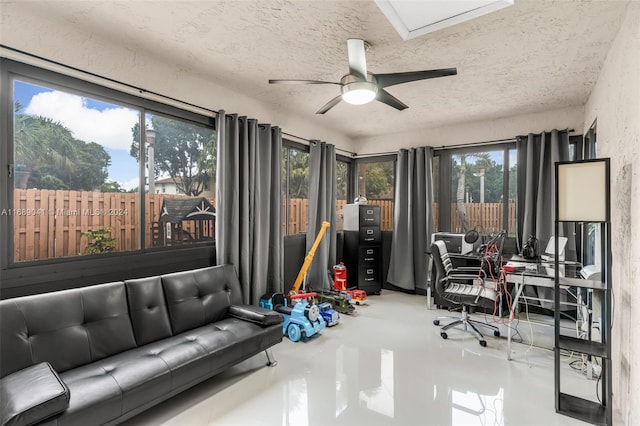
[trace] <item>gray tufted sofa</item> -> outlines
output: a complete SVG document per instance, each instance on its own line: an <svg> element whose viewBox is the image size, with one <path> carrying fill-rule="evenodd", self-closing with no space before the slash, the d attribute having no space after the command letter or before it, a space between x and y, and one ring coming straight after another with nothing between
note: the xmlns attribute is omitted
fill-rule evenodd
<svg viewBox="0 0 640 426"><path fill-rule="evenodd" d="M266 351L269 365L276 365L269 348L282 340L282 317L275 312L242 303L241 287L233 266L224 265L195 270L4 300L0 301L0 400L2 425L44 424L49 425L92 425L117 424L202 381L262 351Z"/></svg>

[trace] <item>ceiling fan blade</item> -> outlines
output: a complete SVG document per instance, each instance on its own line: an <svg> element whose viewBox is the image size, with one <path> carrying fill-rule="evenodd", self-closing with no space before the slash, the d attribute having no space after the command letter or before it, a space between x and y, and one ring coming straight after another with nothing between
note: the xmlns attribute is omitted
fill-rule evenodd
<svg viewBox="0 0 640 426"><path fill-rule="evenodd" d="M376 95L376 100L386 104L400 111L405 110L408 106L393 96L383 89L379 88Z"/></svg>
<svg viewBox="0 0 640 426"><path fill-rule="evenodd" d="M340 83L338 82L333 82L314 80L297 80L277 79L270 79L272 80L268 80L269 84L289 84L294 85L317 84L333 84L340 85Z"/></svg>
<svg viewBox="0 0 640 426"><path fill-rule="evenodd" d="M367 72L364 41L360 39L347 39L348 57L350 73L355 76L364 81L366 81Z"/></svg>
<svg viewBox="0 0 640 426"><path fill-rule="evenodd" d="M420 80L448 76L457 74L457 68L448 68L446 69L442 69L419 71L397 73L379 74L374 74L378 87L382 88L404 83Z"/></svg>
<svg viewBox="0 0 640 426"><path fill-rule="evenodd" d="M339 103L342 99L342 98L341 94L331 100L322 107L315 113L317 114L324 114Z"/></svg>

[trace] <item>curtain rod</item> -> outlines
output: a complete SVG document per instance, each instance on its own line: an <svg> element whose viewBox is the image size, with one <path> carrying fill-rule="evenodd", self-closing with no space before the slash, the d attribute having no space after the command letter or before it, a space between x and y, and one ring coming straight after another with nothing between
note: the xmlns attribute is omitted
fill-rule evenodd
<svg viewBox="0 0 640 426"><path fill-rule="evenodd" d="M458 148L472 146L476 146L489 145L496 144L504 142L515 142L515 138L508 138L510 139L488 140L490 141L473 142L461 144L451 145L444 145L437 147L433 147L434 151L439 151L441 150ZM393 151L389 152L384 152L361 154L355 154L355 158L362 158L374 156L379 156L397 154L398 151Z"/></svg>
<svg viewBox="0 0 640 426"><path fill-rule="evenodd" d="M558 131L565 131L570 134L571 133L575 132L575 129L570 129L566 128ZM543 134L544 133L548 133L552 131L544 131L540 133L529 133L532 134L535 136L539 136ZM528 133L527 135L518 135L514 138L523 138L528 137Z"/></svg>
<svg viewBox="0 0 640 426"><path fill-rule="evenodd" d="M108 77L99 74L66 64L12 47L0 43L0 48L41 61L70 70L119 85L132 89L141 94L148 94L177 103L201 110L209 112L217 115L217 111L204 107L176 98L153 91Z"/></svg>
<svg viewBox="0 0 640 426"><path fill-rule="evenodd" d="M514 142L516 138L508 138L504 139L500 139L484 141L464 143L463 144L449 145L447 146L443 145L439 147L434 147L434 151L459 148L473 146L477 146L490 145L509 142Z"/></svg>
<svg viewBox="0 0 640 426"><path fill-rule="evenodd" d="M300 142L302 142L308 145L310 145L312 140L305 138L285 132L282 132L282 135L291 138L295 139ZM335 150L338 151L349 154L350 156L355 157L356 153L343 149L336 147Z"/></svg>

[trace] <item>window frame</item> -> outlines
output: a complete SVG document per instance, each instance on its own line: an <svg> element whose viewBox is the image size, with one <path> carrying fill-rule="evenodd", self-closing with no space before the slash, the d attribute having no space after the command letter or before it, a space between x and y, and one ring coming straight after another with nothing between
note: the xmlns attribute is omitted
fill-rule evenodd
<svg viewBox="0 0 640 426"><path fill-rule="evenodd" d="M353 176L354 174L355 162L352 157L336 154L336 171L337 169L337 163L345 163L347 166L347 176L346 181L347 185L346 198L346 204L350 204L350 200L353 200L355 191L353 187L354 180ZM337 199L337 180L336 183L336 218L338 218ZM340 227L336 230L339 232L343 232L343 227ZM342 221L339 222L342 223Z"/></svg>
<svg viewBox="0 0 640 426"><path fill-rule="evenodd" d="M303 233L294 234L290 234L290 224L289 219L290 205L289 200L290 178L290 153L292 149L303 152L310 155L310 146L305 144L288 139L283 138L282 143L282 149L286 150L287 154L285 176L280 177L285 179L285 184L282 189L283 203L284 201L283 212L285 218L284 222L283 237L285 237L302 234Z"/></svg>
<svg viewBox="0 0 640 426"><path fill-rule="evenodd" d="M516 140L509 142L504 142L492 144L482 144L453 148L438 148L434 149L434 157L438 157L440 174L437 191L439 207L437 229L443 232L449 232L451 228L451 189L452 173L451 160L454 155L467 155L478 152L497 151L503 151L503 186L502 190L503 206L502 218L503 228L508 232L514 233L516 229L512 230L508 230L509 218L509 211L508 207L509 199L509 170L511 166L509 159L509 150L516 150Z"/></svg>
<svg viewBox="0 0 640 426"><path fill-rule="evenodd" d="M381 155L373 155L355 158L354 163L354 167L352 167L352 190L354 191L351 199L355 199L356 195L354 194L359 194L359 183L360 167L362 164L373 163L393 162L393 178L392 201L394 211L395 209L395 191L397 168L397 161L398 157L397 154L383 154ZM381 230L392 232L393 230L384 229L381 222ZM392 229L393 227L393 218L392 216ZM394 214L393 210L391 214Z"/></svg>
<svg viewBox="0 0 640 426"><path fill-rule="evenodd" d="M0 86L7 89L0 94L0 136L1 143L0 158L4 159L6 173L0 173L0 202L9 209L13 209L14 191L13 175L14 159L14 127L13 123L14 111L14 81L18 80L24 82L132 109L139 113L139 124L141 129L146 128L146 114L161 115L165 117L216 130L216 118L144 98L71 76L4 58L0 58ZM139 205L138 218L139 227L137 231L140 245L137 249L119 252L96 254L89 256L72 256L15 262L14 256L15 242L13 236L13 218L7 215L0 217L0 235L6 235L6 250L0 251L0 269L4 271L14 269L87 262L98 259L118 258L123 256L142 255L148 252L187 250L196 246L215 247L215 241L195 242L190 245L158 247L145 247L145 238L149 224L144 222L146 191L137 191ZM138 173L139 188L144 188L145 176L145 150L141 150ZM144 134L139 138L144 141Z"/></svg>

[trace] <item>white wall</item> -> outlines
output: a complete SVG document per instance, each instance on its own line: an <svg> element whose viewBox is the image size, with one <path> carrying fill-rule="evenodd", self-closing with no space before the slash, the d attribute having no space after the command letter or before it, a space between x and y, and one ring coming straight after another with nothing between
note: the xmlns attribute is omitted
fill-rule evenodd
<svg viewBox="0 0 640 426"><path fill-rule="evenodd" d="M581 134L583 129L584 111L582 105L537 113L520 115L488 121L465 122L445 127L433 128L394 134L381 135L373 137L356 139L353 147L358 155L385 152L394 152L401 148L424 146L430 146L437 147L505 139L509 139L521 134L534 133L539 133L546 130L570 128L575 130L577 134Z"/></svg>
<svg viewBox="0 0 640 426"><path fill-rule="evenodd" d="M640 412L637 408L637 403L640 399L640 336L637 326L640 322L640 212L640 149L640 2L630 2L624 22L609 52L598 79L585 107L585 131L597 118L597 155L602 158L611 157L612 247L613 266L612 273L615 300L612 338L613 346L613 400L616 424L640 425Z"/></svg>

